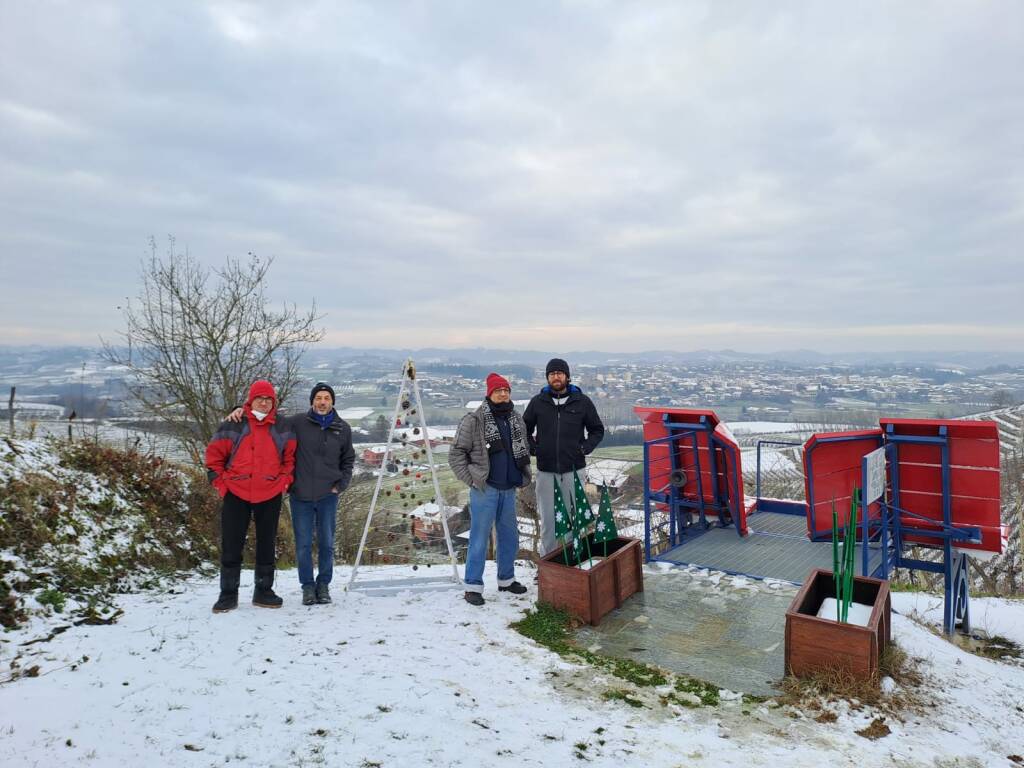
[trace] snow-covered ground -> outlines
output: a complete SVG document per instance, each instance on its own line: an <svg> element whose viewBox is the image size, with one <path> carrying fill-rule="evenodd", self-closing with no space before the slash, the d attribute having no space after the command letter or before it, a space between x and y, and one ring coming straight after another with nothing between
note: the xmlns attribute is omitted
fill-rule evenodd
<svg viewBox="0 0 1024 768"><path fill-rule="evenodd" d="M931 707L886 723L893 733L874 742L856 734L879 714L840 705L836 723L820 723L793 709L746 703L728 694L716 708L634 707L601 698L601 692L624 684L590 667L569 663L508 628L535 600L530 570L520 567L519 577L532 588L522 598L495 592L493 564L488 564L486 607L469 607L458 591L376 598L337 589L334 605L302 607L297 600L295 572L281 572L279 582L286 605L278 611L257 609L244 601L235 613L212 615L216 586L212 580L188 581L171 590L120 597L124 615L115 626L75 627L46 642L23 647L28 631L5 632L0 650L5 671L17 652L21 668L39 664L38 675L0 685L0 764L14 766L90 765L425 766L787 766L1011 766L1010 755L1024 755L1024 668L967 654L903 615L893 616L893 637L913 655L923 657ZM1000 601L990 613L1006 635L1024 625L1024 602ZM989 613L985 601L974 601L975 614ZM345 584L347 568L337 569L336 585ZM251 573L244 574L243 589L251 588Z"/></svg>

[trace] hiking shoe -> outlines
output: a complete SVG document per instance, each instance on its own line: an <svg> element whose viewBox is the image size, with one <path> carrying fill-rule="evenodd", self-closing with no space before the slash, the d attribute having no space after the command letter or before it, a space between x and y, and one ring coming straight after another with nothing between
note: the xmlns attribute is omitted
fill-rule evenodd
<svg viewBox="0 0 1024 768"><path fill-rule="evenodd" d="M467 591L464 596L467 603L476 606L481 606L485 604L485 600L479 592L473 592Z"/></svg>
<svg viewBox="0 0 1024 768"><path fill-rule="evenodd" d="M213 613L224 613L238 608L238 592L224 592L222 591L219 596L212 609Z"/></svg>
<svg viewBox="0 0 1024 768"><path fill-rule="evenodd" d="M315 599L318 604L328 604L332 602L332 599L329 590L329 586L324 583L317 583L315 591Z"/></svg>
<svg viewBox="0 0 1024 768"><path fill-rule="evenodd" d="M317 601L317 597L315 589L313 585L302 585L302 605L307 606L314 605Z"/></svg>
<svg viewBox="0 0 1024 768"><path fill-rule="evenodd" d="M513 594L523 594L527 592L527 588L517 581L514 581L507 586L499 586L498 590L501 592L509 592Z"/></svg>

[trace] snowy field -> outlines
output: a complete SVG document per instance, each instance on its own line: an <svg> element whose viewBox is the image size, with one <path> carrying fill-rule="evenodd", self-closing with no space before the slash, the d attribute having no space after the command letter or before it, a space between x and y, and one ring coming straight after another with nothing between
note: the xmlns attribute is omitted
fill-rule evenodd
<svg viewBox="0 0 1024 768"><path fill-rule="evenodd" d="M879 713L839 704L836 723L819 723L795 709L743 702L725 693L720 707L693 709L657 705L640 708L602 699L601 693L623 683L590 667L569 663L508 628L535 600L531 571L521 567L518 576L532 588L522 598L495 592L493 564L489 564L485 607L469 607L458 591L373 598L337 589L334 605L302 607L297 600L295 572L280 573L282 610L259 610L244 601L236 612L217 616L209 612L217 591L213 580L193 580L164 591L122 597L123 617L114 626L76 626L46 642L23 646L44 628L39 624L0 636L3 670L17 652L22 669L38 664L38 675L0 685L0 764L7 766L225 766L573 766L890 766L978 767L1014 765L1008 756L1024 754L1024 667L968 655L903 615L894 616L893 637L922 663L931 680L928 710L886 721L893 733L874 742L857 734ZM975 600L972 607L1005 634L1024 634L1024 602ZM896 595L895 606L927 613L934 596ZM335 586L345 583L347 568L337 569ZM243 594L251 587L251 571L243 574Z"/></svg>
<svg viewBox="0 0 1024 768"><path fill-rule="evenodd" d="M779 473L802 477L802 468L798 465L785 453L781 450L767 447L761 447L761 472L766 473ZM758 452L756 448L741 449L741 460L744 475L750 477L756 476L758 465Z"/></svg>
<svg viewBox="0 0 1024 768"><path fill-rule="evenodd" d="M775 434L790 432L814 432L813 425L790 422L752 421L731 421L726 423L730 430L736 435Z"/></svg>

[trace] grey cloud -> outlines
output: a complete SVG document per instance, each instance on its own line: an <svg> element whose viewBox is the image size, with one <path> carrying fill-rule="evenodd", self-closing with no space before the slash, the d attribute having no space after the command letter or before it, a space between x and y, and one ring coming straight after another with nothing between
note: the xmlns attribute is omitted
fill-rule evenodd
<svg viewBox="0 0 1024 768"><path fill-rule="evenodd" d="M1020 324L1024 274L1017 245L1024 234L1024 82L1024 9L1012 2L934 6L714 4L266 4L144 3L10 6L0 31L6 64L0 72L0 249L13 298L0 312L0 330L13 335L110 334L122 296L133 294L147 237L169 232L208 264L252 250L276 257L273 292L277 300L318 301L344 343L401 344L413 332L416 344L441 346L466 338L466 326L520 327L523 347L638 346L829 346L837 335L852 348L888 345L892 326L908 328L900 343L1014 345L1006 330Z"/></svg>

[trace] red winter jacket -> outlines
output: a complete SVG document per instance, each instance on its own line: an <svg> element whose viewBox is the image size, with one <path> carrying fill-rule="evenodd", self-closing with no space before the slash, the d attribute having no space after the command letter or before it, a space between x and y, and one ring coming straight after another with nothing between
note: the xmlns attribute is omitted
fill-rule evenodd
<svg viewBox="0 0 1024 768"><path fill-rule="evenodd" d="M224 421L206 448L206 463L212 483L222 497L229 492L248 502L259 503L285 492L292 482L295 462L296 440L290 429L276 423L276 394L270 382L258 381L252 385L244 407L245 419L238 423ZM252 400L259 395L274 397L274 407L261 422L252 414Z"/></svg>

